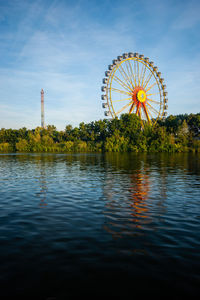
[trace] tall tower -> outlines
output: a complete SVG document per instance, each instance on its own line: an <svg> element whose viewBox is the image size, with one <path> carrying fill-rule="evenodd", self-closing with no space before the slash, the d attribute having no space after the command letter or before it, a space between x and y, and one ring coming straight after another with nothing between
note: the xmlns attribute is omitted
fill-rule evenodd
<svg viewBox="0 0 200 300"><path fill-rule="evenodd" d="M44 91L45 90L41 89L41 127L44 128L45 127L44 122Z"/></svg>

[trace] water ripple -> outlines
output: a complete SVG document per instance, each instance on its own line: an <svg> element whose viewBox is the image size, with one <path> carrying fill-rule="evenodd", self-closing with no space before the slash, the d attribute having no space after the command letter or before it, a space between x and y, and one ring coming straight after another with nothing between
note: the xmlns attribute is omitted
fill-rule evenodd
<svg viewBox="0 0 200 300"><path fill-rule="evenodd" d="M111 155L91 154L72 155L32 154L28 155L0 155L0 254L2 295L26 296L33 292L38 300L38 290L45 300L49 295L59 297L78 289L89 290L92 285L99 290L98 281L102 282L104 292L113 289L112 278L118 288L118 292L128 290L134 284L135 290L147 290L154 293L160 289L175 289L179 294L182 292L191 296L199 293L200 247L200 170L200 162L196 155L149 155L115 154Z"/></svg>

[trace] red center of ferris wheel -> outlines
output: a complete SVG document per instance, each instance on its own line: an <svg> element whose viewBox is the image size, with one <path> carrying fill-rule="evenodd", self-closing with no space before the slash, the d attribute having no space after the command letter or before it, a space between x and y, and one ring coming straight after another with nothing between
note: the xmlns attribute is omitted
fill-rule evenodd
<svg viewBox="0 0 200 300"><path fill-rule="evenodd" d="M132 113L133 109L136 107L136 116L137 114L140 118L141 116L141 107L142 107L148 120L150 121L150 119L147 110L146 105L146 101L147 97L146 92L143 87L139 86L135 87L132 93L132 98L133 102L129 111L129 113Z"/></svg>
<svg viewBox="0 0 200 300"><path fill-rule="evenodd" d="M135 87L132 94L132 99L134 103L135 104L144 103L146 100L146 93L144 89L145 88L143 88L139 86L137 87Z"/></svg>

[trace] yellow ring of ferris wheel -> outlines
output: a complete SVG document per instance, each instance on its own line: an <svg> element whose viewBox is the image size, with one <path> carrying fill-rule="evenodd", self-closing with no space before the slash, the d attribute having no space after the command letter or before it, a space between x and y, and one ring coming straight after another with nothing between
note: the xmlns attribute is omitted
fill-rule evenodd
<svg viewBox="0 0 200 300"><path fill-rule="evenodd" d="M147 97L145 91L141 90L139 90L137 94L137 97L138 101L142 103L145 102Z"/></svg>

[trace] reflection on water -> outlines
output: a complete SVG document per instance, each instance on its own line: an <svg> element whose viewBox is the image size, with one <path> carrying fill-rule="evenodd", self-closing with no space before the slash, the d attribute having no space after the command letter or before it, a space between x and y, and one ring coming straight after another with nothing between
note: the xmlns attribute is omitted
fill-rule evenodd
<svg viewBox="0 0 200 300"><path fill-rule="evenodd" d="M47 204L47 188L46 173L45 166L42 162L40 165L40 175L39 179L40 185L40 191L41 192L37 193L37 195L40 199L40 203L38 204L42 207L45 207Z"/></svg>
<svg viewBox="0 0 200 300"><path fill-rule="evenodd" d="M69 154L35 154L25 155L0 155L0 261L1 269L0 280L3 284L2 295L23 296L33 293L36 299L64 296L79 289L88 290L92 287L105 293L107 287L111 294L117 287L119 291L139 289L156 292L160 286L165 291L175 289L191 295L199 293L200 245L200 211L199 207L200 189L200 161L198 155L188 154L176 154L172 155L160 154Z"/></svg>
<svg viewBox="0 0 200 300"><path fill-rule="evenodd" d="M132 201L131 206L133 209L132 215L133 217L133 221L137 224L139 224L136 226L140 227L139 223L141 218L146 219L150 217L148 215L147 217L148 207L146 203L149 195L149 179L148 174L142 173L138 170L137 173L130 176L132 185L131 188L131 195Z"/></svg>
<svg viewBox="0 0 200 300"><path fill-rule="evenodd" d="M147 224L151 222L151 219L147 202L148 200L150 188L149 177L148 172L142 167L133 171L136 173L126 175L122 175L119 177L125 177L123 180L118 178L118 173L113 176L109 173L104 183L104 194L107 200L105 207L106 207L105 214L107 218L106 224L104 225L104 229L111 234L112 234L113 238L123 237L123 235L131 234L137 234L131 229L136 228L142 228L142 225L146 223ZM124 221L122 227L120 220Z"/></svg>

